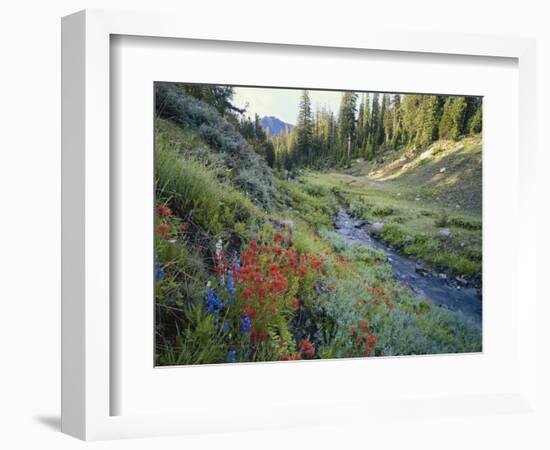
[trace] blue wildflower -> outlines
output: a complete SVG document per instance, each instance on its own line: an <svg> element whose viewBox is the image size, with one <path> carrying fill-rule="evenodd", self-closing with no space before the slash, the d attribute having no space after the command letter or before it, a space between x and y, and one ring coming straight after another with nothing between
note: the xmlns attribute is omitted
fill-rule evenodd
<svg viewBox="0 0 550 450"><path fill-rule="evenodd" d="M232 270L228 269L227 273L226 288L230 296L232 296L235 292L235 285Z"/></svg>
<svg viewBox="0 0 550 450"><path fill-rule="evenodd" d="M163 279L165 274L162 267L160 263L160 259L159 259L158 255L155 255L155 277L157 281L159 281Z"/></svg>
<svg viewBox="0 0 550 450"><path fill-rule="evenodd" d="M226 332L229 328L229 321L225 320L222 326L221 331L222 333Z"/></svg>
<svg viewBox="0 0 550 450"><path fill-rule="evenodd" d="M252 327L251 324L251 322L248 316L247 315L243 315L241 319L241 324L240 331L241 329L241 334L244 334L250 332Z"/></svg>
<svg viewBox="0 0 550 450"><path fill-rule="evenodd" d="M205 300L208 312L209 312L217 316L222 308L223 304L221 300L214 292L213 288L209 287L207 290L207 295L205 296Z"/></svg>
<svg viewBox="0 0 550 450"><path fill-rule="evenodd" d="M227 356L227 361L231 363L233 363L237 362L237 352L234 350L229 350Z"/></svg>
<svg viewBox="0 0 550 450"><path fill-rule="evenodd" d="M234 265L236 274L238 275L240 271L240 263L238 258L236 256L234 259Z"/></svg>

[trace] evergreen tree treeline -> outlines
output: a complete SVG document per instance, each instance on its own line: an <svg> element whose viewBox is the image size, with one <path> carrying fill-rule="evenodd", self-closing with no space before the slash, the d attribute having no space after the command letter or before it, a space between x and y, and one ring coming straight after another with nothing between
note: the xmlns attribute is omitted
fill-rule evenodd
<svg viewBox="0 0 550 450"><path fill-rule="evenodd" d="M380 151L414 145L423 149L438 139L459 139L462 135L480 133L482 129L482 97L372 93L342 92L338 115L325 107L313 111L309 91L305 90L300 94L298 115L295 128L272 137L261 125L257 113L253 119L245 115L245 111L232 105L233 87L227 86L175 83L176 88L186 95L190 95L211 105L247 139L271 167L290 170L295 167L327 167L345 165L355 158L373 159Z"/></svg>
<svg viewBox="0 0 550 450"><path fill-rule="evenodd" d="M397 149L406 145L414 145L424 149L437 139L449 139L456 140L464 135L482 132L482 101L480 97L449 96L406 94L391 94L343 92L337 119L333 112L324 107L313 112L308 90L300 95L299 111L296 126L289 131L270 138L273 148L273 156L270 165L289 170L295 167L323 167L347 164L351 159L360 157L372 160L379 151L390 149Z"/></svg>

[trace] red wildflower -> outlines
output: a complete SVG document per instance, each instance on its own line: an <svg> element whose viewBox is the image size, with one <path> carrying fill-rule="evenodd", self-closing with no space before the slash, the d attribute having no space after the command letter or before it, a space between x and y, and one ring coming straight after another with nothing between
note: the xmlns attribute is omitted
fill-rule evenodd
<svg viewBox="0 0 550 450"><path fill-rule="evenodd" d="M375 347L377 342L376 338L373 334L369 334L366 339L366 348L365 350L367 354L369 354L373 351Z"/></svg>
<svg viewBox="0 0 550 450"><path fill-rule="evenodd" d="M292 303L291 301L291 306L295 309L299 308L300 304L300 302L297 298L293 298Z"/></svg>
<svg viewBox="0 0 550 450"><path fill-rule="evenodd" d="M300 346L300 353L305 356L309 357L313 357L315 354L315 350L309 338L302 340Z"/></svg>
<svg viewBox="0 0 550 450"><path fill-rule="evenodd" d="M183 223L178 226L178 230L181 234L182 233L185 231L185 226Z"/></svg>
<svg viewBox="0 0 550 450"><path fill-rule="evenodd" d="M163 239L166 239L168 236L170 229L169 225L166 223L160 223L157 227L157 232L159 236Z"/></svg>
<svg viewBox="0 0 550 450"><path fill-rule="evenodd" d="M359 325L362 331L366 333L370 330L369 329L367 322L364 320L359 320Z"/></svg>
<svg viewBox="0 0 550 450"><path fill-rule="evenodd" d="M248 286L243 292L243 296L247 299L249 299L252 295L254 291L254 290L253 286Z"/></svg>
<svg viewBox="0 0 550 450"><path fill-rule="evenodd" d="M282 240L283 239L281 234L277 232L274 236L273 240L275 241L273 242L280 243Z"/></svg>
<svg viewBox="0 0 550 450"><path fill-rule="evenodd" d="M298 360L302 359L300 353L294 353L290 355L289 355L285 353L281 356L281 360L283 361Z"/></svg>
<svg viewBox="0 0 550 450"><path fill-rule="evenodd" d="M251 339L256 342L261 342L266 341L269 337L269 336L266 330L263 330L253 329L251 333Z"/></svg>
<svg viewBox="0 0 550 450"><path fill-rule="evenodd" d="M281 272L280 271L279 267L274 263L269 267L268 271L271 275L275 275Z"/></svg>
<svg viewBox="0 0 550 450"><path fill-rule="evenodd" d="M167 217L172 215L172 210L168 207L162 204L159 204L157 207L157 212L159 216L163 217Z"/></svg>

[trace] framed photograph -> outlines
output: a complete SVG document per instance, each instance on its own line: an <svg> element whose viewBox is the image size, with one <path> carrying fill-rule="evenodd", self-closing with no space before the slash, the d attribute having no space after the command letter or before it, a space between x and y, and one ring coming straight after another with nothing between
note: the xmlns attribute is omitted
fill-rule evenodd
<svg viewBox="0 0 550 450"><path fill-rule="evenodd" d="M482 97L275 88L155 82L155 365L162 366L482 352Z"/></svg>
<svg viewBox="0 0 550 450"><path fill-rule="evenodd" d="M407 401L409 414L452 411L456 414L490 414L506 407L521 414L536 397L535 321L534 236L508 231L534 225L531 173L534 163L534 44L530 39L374 32L333 37L223 28L213 33L166 15L85 11L63 18L63 210L62 431L87 440L308 425L395 415L392 404ZM514 259L501 258L504 244Z"/></svg>

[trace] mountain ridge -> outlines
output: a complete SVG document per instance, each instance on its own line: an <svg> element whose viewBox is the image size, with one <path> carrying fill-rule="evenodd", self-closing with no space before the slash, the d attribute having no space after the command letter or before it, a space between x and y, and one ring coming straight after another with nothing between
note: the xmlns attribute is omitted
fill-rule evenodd
<svg viewBox="0 0 550 450"><path fill-rule="evenodd" d="M260 119L261 126L265 130L269 130L270 135L273 136L279 135L281 133L286 131L286 132L290 131L293 127L293 125L285 122L281 120L274 116L265 116Z"/></svg>

